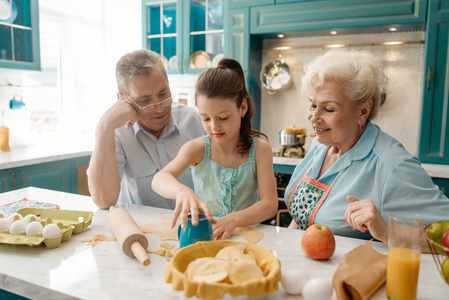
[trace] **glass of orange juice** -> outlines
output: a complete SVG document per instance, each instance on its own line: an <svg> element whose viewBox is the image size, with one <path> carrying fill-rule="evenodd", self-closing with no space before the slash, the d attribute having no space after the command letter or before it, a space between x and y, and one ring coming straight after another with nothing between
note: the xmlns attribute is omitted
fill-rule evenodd
<svg viewBox="0 0 449 300"><path fill-rule="evenodd" d="M387 276L387 298L394 300L412 300L417 299L417 290L419 270L421 250L421 244L424 224L422 216L412 213L399 212L390 214L389 218L388 241Z"/></svg>

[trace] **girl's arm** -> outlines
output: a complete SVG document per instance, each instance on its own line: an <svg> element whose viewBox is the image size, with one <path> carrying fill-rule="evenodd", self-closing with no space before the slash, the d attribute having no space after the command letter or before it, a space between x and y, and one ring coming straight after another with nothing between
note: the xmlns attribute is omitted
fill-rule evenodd
<svg viewBox="0 0 449 300"><path fill-rule="evenodd" d="M190 210L192 214L192 224L197 226L198 220L198 212L200 208L209 220L214 223L215 221L213 218L209 208L195 193L191 188L183 184L177 180L189 167L198 163L204 158L204 143L202 138L198 138L184 144L180 149L177 155L173 160L154 176L152 183L152 189L165 198L176 200L176 205L171 225L172 229L177 221L179 215L181 215L181 224L182 228L185 228L187 223L187 217Z"/></svg>
<svg viewBox="0 0 449 300"><path fill-rule="evenodd" d="M272 217L276 214L278 207L278 200L272 160L272 150L270 145L266 140L258 139L255 158L260 201L243 210L234 212L223 217L217 220L217 224L213 226L214 232L214 236L223 239L227 238L233 232L236 227L242 227L252 225L266 220Z"/></svg>

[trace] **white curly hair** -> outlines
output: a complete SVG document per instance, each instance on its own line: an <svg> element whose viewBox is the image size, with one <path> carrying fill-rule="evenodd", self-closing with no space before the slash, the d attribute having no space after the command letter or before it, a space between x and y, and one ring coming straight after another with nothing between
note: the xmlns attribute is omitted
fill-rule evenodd
<svg viewBox="0 0 449 300"><path fill-rule="evenodd" d="M372 100L373 104L369 119L374 118L378 111L381 100L381 87L386 84L387 80L383 72L383 64L381 59L366 51L359 51L334 49L327 52L311 61L305 68L305 74L302 78L302 84L301 91L309 97L313 90L323 85L325 81L337 81L341 85L347 96L351 99L358 105L362 105L368 101Z"/></svg>

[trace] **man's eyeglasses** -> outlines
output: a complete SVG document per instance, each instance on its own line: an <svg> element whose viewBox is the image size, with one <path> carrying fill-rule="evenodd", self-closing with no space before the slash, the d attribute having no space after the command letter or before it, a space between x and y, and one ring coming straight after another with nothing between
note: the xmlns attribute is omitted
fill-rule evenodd
<svg viewBox="0 0 449 300"><path fill-rule="evenodd" d="M122 92L128 102L130 101L136 105L140 110L144 110L145 109L152 112L153 111L155 110L158 105L162 105L162 107L167 107L171 105L173 101L173 96L171 96L160 102L156 103L152 103L145 105L142 106L140 105L135 101L131 99L131 97L126 94Z"/></svg>

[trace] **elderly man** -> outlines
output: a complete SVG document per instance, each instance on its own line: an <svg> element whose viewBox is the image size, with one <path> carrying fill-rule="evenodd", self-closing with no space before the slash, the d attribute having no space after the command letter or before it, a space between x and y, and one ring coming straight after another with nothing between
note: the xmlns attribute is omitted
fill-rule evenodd
<svg viewBox="0 0 449 300"><path fill-rule="evenodd" d="M178 103L174 103L167 76L159 54L148 50L138 50L122 56L116 66L116 78L118 86L118 99L103 115L100 119L96 130L96 141L88 172L89 189L96 205L103 210L118 203L130 203L174 209L175 201L163 198L151 189L151 182L154 175L176 156L181 146L187 141L200 136L204 133L198 113L195 109ZM179 178L183 183L192 187L194 186L189 169Z"/></svg>

